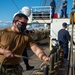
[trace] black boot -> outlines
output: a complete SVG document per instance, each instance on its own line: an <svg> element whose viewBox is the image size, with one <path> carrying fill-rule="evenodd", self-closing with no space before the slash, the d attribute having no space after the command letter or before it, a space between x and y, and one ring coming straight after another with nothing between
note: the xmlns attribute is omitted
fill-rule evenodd
<svg viewBox="0 0 75 75"><path fill-rule="evenodd" d="M26 70L30 70L34 68L34 66L28 66L30 65L27 66L26 64Z"/></svg>

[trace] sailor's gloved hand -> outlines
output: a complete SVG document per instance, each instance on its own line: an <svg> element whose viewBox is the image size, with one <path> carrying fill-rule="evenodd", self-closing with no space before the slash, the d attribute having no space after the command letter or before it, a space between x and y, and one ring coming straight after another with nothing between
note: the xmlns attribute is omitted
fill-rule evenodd
<svg viewBox="0 0 75 75"><path fill-rule="evenodd" d="M75 42L73 40L73 45L75 45Z"/></svg>

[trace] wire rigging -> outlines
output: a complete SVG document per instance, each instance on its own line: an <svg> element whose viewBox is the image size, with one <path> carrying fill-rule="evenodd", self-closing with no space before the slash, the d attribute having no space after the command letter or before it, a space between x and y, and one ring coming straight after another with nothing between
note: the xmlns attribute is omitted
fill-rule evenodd
<svg viewBox="0 0 75 75"><path fill-rule="evenodd" d="M12 0L12 1L18 10L20 10L16 3L15 4L14 0Z"/></svg>
<svg viewBox="0 0 75 75"><path fill-rule="evenodd" d="M46 0L43 1L43 6L47 5L46 4Z"/></svg>
<svg viewBox="0 0 75 75"><path fill-rule="evenodd" d="M62 0L58 0L56 4L57 4L56 8L56 12L58 12L61 8L61 6Z"/></svg>
<svg viewBox="0 0 75 75"><path fill-rule="evenodd" d="M50 4L50 0L44 0L42 6L49 6Z"/></svg>

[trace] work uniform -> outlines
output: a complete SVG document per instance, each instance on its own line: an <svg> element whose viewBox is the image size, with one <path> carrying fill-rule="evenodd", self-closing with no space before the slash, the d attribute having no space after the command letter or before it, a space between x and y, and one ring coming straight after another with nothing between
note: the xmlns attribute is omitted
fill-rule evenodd
<svg viewBox="0 0 75 75"><path fill-rule="evenodd" d="M68 44L69 42L71 37L70 36L68 31L64 29L60 29L62 30L59 30L58 35L58 40L61 47L63 47L64 53L64 58L66 58L67 60L68 56L68 49L69 51Z"/></svg>
<svg viewBox="0 0 75 75"><path fill-rule="evenodd" d="M26 35L22 33L14 32L11 30L11 27L7 28L5 28L1 30L0 31L0 48L6 49L11 51L13 54L22 55L23 51L24 51L25 47L30 46L30 47L34 45L35 43L29 35ZM15 57L9 58L7 58L4 62L3 59L5 58L4 55L0 54L0 63L3 61L4 66L7 66L9 67L8 65L12 66L13 68L15 64L16 67L19 63L20 59L20 58ZM22 75L20 74L14 74L17 75ZM8 67L6 67L6 68L7 68ZM11 68L12 67L10 67L10 68ZM1 74L0 73L0 75L1 75ZM5 73L5 75L6 75L6 74ZM8 74L7 73L7 75L8 75Z"/></svg>
<svg viewBox="0 0 75 75"><path fill-rule="evenodd" d="M56 8L56 4L54 0L52 0L50 4L51 8L52 11L50 12L52 13L51 18L54 18L55 8Z"/></svg>
<svg viewBox="0 0 75 75"><path fill-rule="evenodd" d="M61 14L61 19L63 17L67 18L67 2L68 1L64 1L62 5ZM63 5L65 5L66 3L66 6Z"/></svg>

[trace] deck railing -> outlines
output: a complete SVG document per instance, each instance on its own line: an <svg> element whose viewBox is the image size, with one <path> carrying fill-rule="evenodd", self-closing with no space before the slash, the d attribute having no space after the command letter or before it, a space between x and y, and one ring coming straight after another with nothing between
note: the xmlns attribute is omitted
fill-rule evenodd
<svg viewBox="0 0 75 75"><path fill-rule="evenodd" d="M33 19L40 18L51 18L51 7L49 6L36 6L32 7L32 17Z"/></svg>

